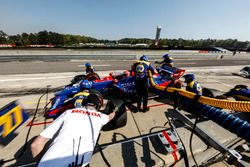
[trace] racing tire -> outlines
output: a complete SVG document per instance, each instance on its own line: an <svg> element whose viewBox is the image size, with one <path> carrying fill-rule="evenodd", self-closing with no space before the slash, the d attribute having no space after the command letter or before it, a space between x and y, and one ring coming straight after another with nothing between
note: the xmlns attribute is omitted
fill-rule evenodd
<svg viewBox="0 0 250 167"><path fill-rule="evenodd" d="M211 97L211 98L215 97L213 92L211 92L213 91L207 88L202 88L202 95L207 97Z"/></svg>
<svg viewBox="0 0 250 167"><path fill-rule="evenodd" d="M124 127L127 123L127 114L125 105L124 101L117 99L111 99L113 100L109 100L107 104L105 109L104 109L103 113L108 114L112 113L110 112L114 112L116 113L113 119L105 125L103 126L102 130L105 131L113 130L119 128Z"/></svg>
<svg viewBox="0 0 250 167"><path fill-rule="evenodd" d="M90 93L96 94L100 96L103 96L101 92L97 90L93 89L92 90L91 88Z"/></svg>
<svg viewBox="0 0 250 167"><path fill-rule="evenodd" d="M78 83L86 78L86 75L78 75L74 77L71 81L71 85Z"/></svg>
<svg viewBox="0 0 250 167"><path fill-rule="evenodd" d="M110 99L122 99L123 97L122 93L119 89L119 88L113 85L108 89L108 92L106 96Z"/></svg>

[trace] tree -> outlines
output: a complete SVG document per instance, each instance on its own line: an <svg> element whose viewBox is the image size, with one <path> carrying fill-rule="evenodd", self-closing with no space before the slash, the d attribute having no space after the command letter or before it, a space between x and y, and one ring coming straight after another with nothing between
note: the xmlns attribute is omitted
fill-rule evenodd
<svg viewBox="0 0 250 167"><path fill-rule="evenodd" d="M30 36L26 33L22 33L21 38L22 47L23 46L25 46L30 44L29 37Z"/></svg>
<svg viewBox="0 0 250 167"><path fill-rule="evenodd" d="M29 36L29 40L31 45L35 45L39 44L38 41L38 35L36 34L30 33Z"/></svg>
<svg viewBox="0 0 250 167"><path fill-rule="evenodd" d="M7 42L7 37L8 37L6 33L4 33L1 29L0 32L0 44L6 44Z"/></svg>
<svg viewBox="0 0 250 167"><path fill-rule="evenodd" d="M47 31L45 30L46 31L42 31L38 32L38 43L41 45L45 45L49 44L49 39L48 35L49 35Z"/></svg>

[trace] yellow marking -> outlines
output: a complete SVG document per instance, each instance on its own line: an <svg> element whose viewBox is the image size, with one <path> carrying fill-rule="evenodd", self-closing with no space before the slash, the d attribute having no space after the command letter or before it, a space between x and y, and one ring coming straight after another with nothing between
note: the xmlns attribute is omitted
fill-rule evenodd
<svg viewBox="0 0 250 167"><path fill-rule="evenodd" d="M10 133L18 126L22 123L23 120L21 107L20 106L16 106L16 107L10 110L9 112L4 115L0 117L0 126L4 125L3 126L3 131L2 136L5 137ZM12 127L12 123L13 124L12 119L14 116L15 122L15 123ZM13 116L12 115L13 113Z"/></svg>
<svg viewBox="0 0 250 167"><path fill-rule="evenodd" d="M149 67L150 63L150 62L139 60L135 62L140 63L144 63L148 65Z"/></svg>
<svg viewBox="0 0 250 167"><path fill-rule="evenodd" d="M75 107L77 107L77 104L80 104L81 106L83 99L77 99L74 104Z"/></svg>
<svg viewBox="0 0 250 167"><path fill-rule="evenodd" d="M196 81L193 81L187 84L190 88L193 88L193 86L195 82Z"/></svg>
<svg viewBox="0 0 250 167"><path fill-rule="evenodd" d="M90 95L89 94L88 92L81 92L76 94L75 93L74 97L81 96L81 95L86 96Z"/></svg>

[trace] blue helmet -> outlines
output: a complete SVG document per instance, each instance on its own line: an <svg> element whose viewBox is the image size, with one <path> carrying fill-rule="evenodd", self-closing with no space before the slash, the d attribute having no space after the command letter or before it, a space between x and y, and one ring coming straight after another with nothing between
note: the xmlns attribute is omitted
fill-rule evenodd
<svg viewBox="0 0 250 167"><path fill-rule="evenodd" d="M86 67L91 67L91 64L90 63L86 63L85 66Z"/></svg>
<svg viewBox="0 0 250 167"><path fill-rule="evenodd" d="M84 81L80 82L80 89L82 90L86 89L90 90L92 87L92 82L91 82L87 80L82 80Z"/></svg>
<svg viewBox="0 0 250 167"><path fill-rule="evenodd" d="M165 58L164 61L166 63L173 63L173 61L172 57L167 57L169 58Z"/></svg>
<svg viewBox="0 0 250 167"><path fill-rule="evenodd" d="M185 78L185 82L188 83L193 81L194 79L195 81L195 75L193 74L187 74L183 76Z"/></svg>
<svg viewBox="0 0 250 167"><path fill-rule="evenodd" d="M164 59L169 58L169 54L165 54L162 56Z"/></svg>
<svg viewBox="0 0 250 167"><path fill-rule="evenodd" d="M146 55L142 55L140 58L140 60L147 61L149 60L147 56Z"/></svg>

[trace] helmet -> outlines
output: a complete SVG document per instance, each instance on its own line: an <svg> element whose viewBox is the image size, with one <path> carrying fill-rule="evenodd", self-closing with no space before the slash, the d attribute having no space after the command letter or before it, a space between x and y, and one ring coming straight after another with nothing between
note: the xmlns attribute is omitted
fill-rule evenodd
<svg viewBox="0 0 250 167"><path fill-rule="evenodd" d="M96 94L98 93L92 93L89 95L88 96L85 102L85 105L94 105L97 110L101 109L100 108L103 104L103 99L102 95Z"/></svg>
<svg viewBox="0 0 250 167"><path fill-rule="evenodd" d="M165 58L164 61L166 63L173 63L173 61L172 57L167 57L169 58Z"/></svg>
<svg viewBox="0 0 250 167"><path fill-rule="evenodd" d="M90 63L86 63L85 66L86 67L91 67L91 64Z"/></svg>
<svg viewBox="0 0 250 167"><path fill-rule="evenodd" d="M130 76L130 72L127 70L126 70L122 73L126 76Z"/></svg>
<svg viewBox="0 0 250 167"><path fill-rule="evenodd" d="M183 76L185 78L185 82L188 83L193 81L194 79L195 81L195 75L193 74L187 74Z"/></svg>
<svg viewBox="0 0 250 167"><path fill-rule="evenodd" d="M148 57L145 55L144 55L140 57L140 60L147 61L148 61Z"/></svg>
<svg viewBox="0 0 250 167"><path fill-rule="evenodd" d="M169 58L169 54L165 54L161 57L165 59L168 58Z"/></svg>
<svg viewBox="0 0 250 167"><path fill-rule="evenodd" d="M80 89L82 90L86 89L90 90L92 87L92 82L91 82L87 80L82 80L84 81L80 82Z"/></svg>

